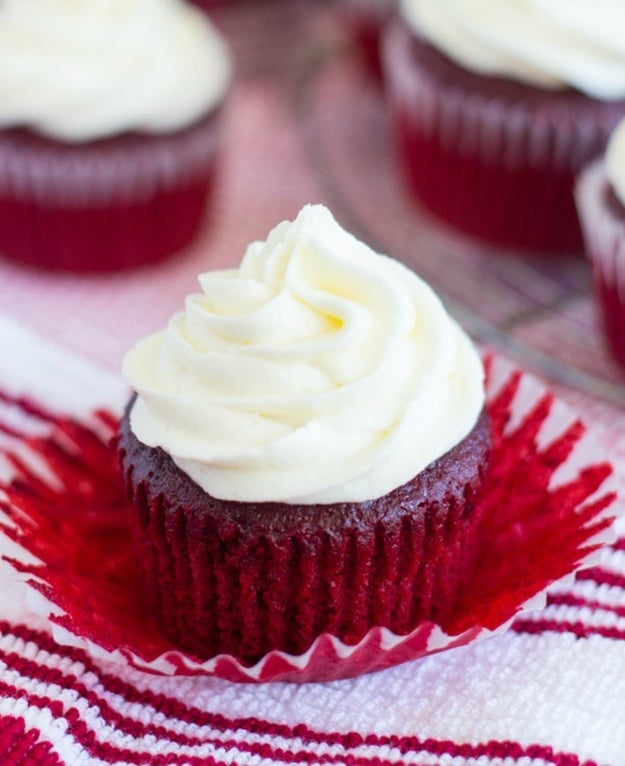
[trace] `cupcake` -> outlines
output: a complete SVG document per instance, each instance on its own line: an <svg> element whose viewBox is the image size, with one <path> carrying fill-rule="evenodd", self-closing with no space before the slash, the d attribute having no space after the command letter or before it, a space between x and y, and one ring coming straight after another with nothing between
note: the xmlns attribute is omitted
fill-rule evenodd
<svg viewBox="0 0 625 766"><path fill-rule="evenodd" d="M202 221L213 183L217 151L217 116L229 79L229 59L223 43L203 13L179 0L7 0L0 5L0 253L13 260L47 268L89 272L130 268L157 261L182 249L192 241Z"/></svg>
<svg viewBox="0 0 625 766"><path fill-rule="evenodd" d="M625 366L625 119L620 122L610 139L605 155L588 166L580 176L576 191L578 209L586 246L587 255L592 265L596 295L600 308L605 332L609 347L618 361Z"/></svg>
<svg viewBox="0 0 625 766"><path fill-rule="evenodd" d="M123 371L136 392L120 425L120 466L135 510L133 522L149 600L166 635L182 649L204 659L225 653L251 665L273 649L301 655L324 632L354 645L376 625L404 635L425 619L445 623L473 565L478 519L474 504L490 458L490 424L484 410L483 367L472 343L449 316L431 289L403 265L371 250L342 229L323 206L307 206L293 222L281 222L265 241L251 244L238 268L200 275L202 293L187 297L184 311L172 317L166 329L143 340L126 355Z"/></svg>
<svg viewBox="0 0 625 766"><path fill-rule="evenodd" d="M454 227L488 244L534 254L581 253L582 241L573 198L573 182L580 168L602 151L612 130L625 111L625 45L620 31L625 27L625 2L592 4L559 0L537 3L530 0L488 0L476 4L462 0L401 0L401 19L391 26L384 43L384 61L399 152L411 188L423 206Z"/></svg>
<svg viewBox="0 0 625 766"><path fill-rule="evenodd" d="M382 78L380 55L380 41L383 30L393 12L395 5L395 0L339 0L347 24L354 36L356 41L363 53L364 59L372 73L378 78Z"/></svg>
<svg viewBox="0 0 625 766"><path fill-rule="evenodd" d="M307 0L192 0L196 6L205 11L229 43L238 78L245 80L291 78L300 70L306 47L308 24L318 13L317 3L312 3Z"/></svg>

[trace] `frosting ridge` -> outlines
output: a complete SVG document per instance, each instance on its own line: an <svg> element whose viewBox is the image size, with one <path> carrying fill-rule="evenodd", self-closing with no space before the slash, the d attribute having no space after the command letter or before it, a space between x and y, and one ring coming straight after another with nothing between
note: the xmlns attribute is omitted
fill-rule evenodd
<svg viewBox="0 0 625 766"><path fill-rule="evenodd" d="M548 88L572 87L592 97L607 100L616 100L625 97L625 44L621 33L625 26L625 2L621 0L600 0L590 3L585 0L435 0L400 0L403 16L413 28L460 65L478 73L503 76Z"/></svg>
<svg viewBox="0 0 625 766"><path fill-rule="evenodd" d="M225 45L202 11L180 0L4 0L0 5L0 127L30 126L49 136L72 142L98 139L129 130L157 133L172 131L191 124L209 112L223 96L230 76L230 62Z"/></svg>
<svg viewBox="0 0 625 766"><path fill-rule="evenodd" d="M310 504L374 499L405 483L464 438L475 425L484 403L482 362L470 341L445 311L434 291L405 266L372 250L343 230L323 206L305 206L294 222L281 222L264 242L250 244L239 268L201 274L202 293L187 297L184 311L174 315L166 329L143 340L125 356L124 373L139 395L131 412L131 428L139 440L149 446L161 446L201 488L217 498L252 502L275 501Z"/></svg>

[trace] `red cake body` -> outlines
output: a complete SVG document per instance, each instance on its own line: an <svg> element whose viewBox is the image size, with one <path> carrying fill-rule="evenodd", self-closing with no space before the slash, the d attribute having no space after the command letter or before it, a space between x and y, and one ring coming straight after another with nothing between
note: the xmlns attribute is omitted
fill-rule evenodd
<svg viewBox="0 0 625 766"><path fill-rule="evenodd" d="M252 665L273 648L296 654L304 653L318 636L327 632L350 644L358 642L374 626L384 626L399 634L407 633L422 621L429 619L443 624L473 563L478 520L473 512L475 498L488 467L491 440L489 418L484 412L469 436L407 483L378 499L365 502L324 505L293 505L282 503L245 503L215 499L202 490L159 448L147 448L132 434L127 412L120 430L120 464L135 511L134 526L144 570L147 593L164 631L180 648L206 659L224 652Z"/></svg>
<svg viewBox="0 0 625 766"><path fill-rule="evenodd" d="M384 60L399 155L411 190L429 211L463 232L491 245L539 255L582 252L582 239L573 196L574 179L582 166L603 150L614 126L625 112L625 101L600 101L572 89L550 90L500 77L482 75L465 70L398 21L392 25L385 41Z"/></svg>

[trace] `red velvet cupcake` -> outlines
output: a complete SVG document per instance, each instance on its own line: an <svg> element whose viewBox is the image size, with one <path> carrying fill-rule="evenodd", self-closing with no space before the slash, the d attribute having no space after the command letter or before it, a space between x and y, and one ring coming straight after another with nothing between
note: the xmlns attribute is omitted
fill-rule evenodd
<svg viewBox="0 0 625 766"><path fill-rule="evenodd" d="M616 360L625 366L625 121L621 121L611 138L605 156L589 165L581 175L577 185L576 195L579 214L585 239L587 256L592 264L596 295L608 344Z"/></svg>
<svg viewBox="0 0 625 766"><path fill-rule="evenodd" d="M486 9L455 0L430 3L426 0L402 0L402 17L389 31L384 46L384 61L399 152L411 189L426 208L456 228L491 245L539 255L581 252L582 242L573 196L574 179L582 166L602 151L612 129L625 111L625 49L619 41L617 20L625 21L620 7L604 18L596 8L565 7L561 1L541 7L524 1L513 5L492 0Z"/></svg>
<svg viewBox="0 0 625 766"><path fill-rule="evenodd" d="M88 272L130 268L159 260L189 245L201 225L213 184L217 155L217 116L230 75L225 47L203 14L180 0L130 0L112 5L103 2L78 5L67 0L54 0L43 6L34 0L8 0L0 10L0 252L10 259L46 268Z"/></svg>
<svg viewBox="0 0 625 766"><path fill-rule="evenodd" d="M490 426L484 411L483 371L479 356L428 286L404 266L374 252L341 229L324 207L308 206L293 223L280 224L264 243L251 244L239 268L200 276L203 294L187 297L185 312L172 317L167 329L144 340L127 355L123 369L137 392L123 420L120 438L120 463L135 509L134 525L148 593L163 630L180 647L203 659L225 653L252 664L274 648L301 655L324 632L353 645L377 625L405 635L424 620L445 621L473 564L477 523L474 504L490 458Z"/></svg>
<svg viewBox="0 0 625 766"><path fill-rule="evenodd" d="M395 0L340 0L340 5L346 21L353 34L369 68L376 78L382 79L380 53L380 42L383 29L391 17L395 6Z"/></svg>
<svg viewBox="0 0 625 766"><path fill-rule="evenodd" d="M289 77L301 66L302 54L307 32L307 24L317 12L314 4L306 0L193 0L196 6L204 10L229 43L237 72L241 78L250 80Z"/></svg>
<svg viewBox="0 0 625 766"><path fill-rule="evenodd" d="M181 648L202 659L225 653L252 664L276 648L296 655L305 652L321 633L331 633L350 645L359 642L373 626L383 626L402 636L424 620L443 621L452 613L464 577L474 563L476 520L471 511L488 463L491 430L484 412L469 436L403 486L371 502L300 505L223 501L208 495L183 472L161 448L146 448L132 433L127 414L121 426L120 453L123 471L137 515L134 521L150 598L166 634Z"/></svg>

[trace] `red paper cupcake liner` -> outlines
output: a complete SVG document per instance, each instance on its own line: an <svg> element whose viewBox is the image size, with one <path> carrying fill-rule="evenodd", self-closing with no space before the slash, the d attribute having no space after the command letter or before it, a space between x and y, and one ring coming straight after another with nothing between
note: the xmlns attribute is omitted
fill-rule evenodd
<svg viewBox="0 0 625 766"><path fill-rule="evenodd" d="M402 635L427 618L445 624L466 576L473 568L479 522L475 512L477 487L483 478L490 426L484 416L468 439L444 458L444 465L432 469L417 486L398 488L383 504L365 509L367 524L354 523L355 510L334 509L337 521L319 524L327 509L323 506L275 508L196 499L196 486L157 450L148 451L131 433L126 417L121 427L120 452L125 481L132 495L132 522L148 598L159 624L176 645L202 658L225 652L251 664L274 648L301 655L321 633L331 633L350 645L358 643L375 624ZM279 529L274 528L275 516L293 512L298 520ZM439 475L455 469L457 473L442 490ZM168 476L166 490L153 476ZM396 512L412 502L412 512Z"/></svg>
<svg viewBox="0 0 625 766"><path fill-rule="evenodd" d="M383 30L391 17L395 6L395 0L341 0L340 7L346 23L362 53L368 69L377 81L381 83L383 78L380 47Z"/></svg>
<svg viewBox="0 0 625 766"><path fill-rule="evenodd" d="M415 36L400 21L390 25L384 44L383 58L399 154L410 187L424 207L459 230L492 245L540 255L582 252L582 241L573 198L574 179L582 166L603 150L610 134L625 109L623 103L600 102L570 91L552 93L495 78L483 77L465 71Z"/></svg>
<svg viewBox="0 0 625 766"><path fill-rule="evenodd" d="M123 270L158 261L181 250L193 240L202 222L213 186L217 154L217 119L214 113L190 128L168 135L148 135L130 134L83 144L66 144L20 129L0 131L0 253L15 261L47 269L86 272Z"/></svg>
<svg viewBox="0 0 625 766"><path fill-rule="evenodd" d="M298 656L272 650L251 668L226 654L203 661L177 648L159 631L142 597L135 547L130 543L129 510L118 472L116 451L110 440L117 427L116 418L100 412L87 424L50 414L30 402L5 398L6 403L45 427L46 433L37 435L7 418L0 419L13 476L1 486L4 533L24 552L10 561L30 585L33 608L50 619L57 642L85 647L91 654L155 673L215 675L235 681L321 681L358 675L470 642L506 627L517 612L545 604L545 587L592 563L599 545L614 539L611 527L615 496L605 484L612 467L594 462L598 447L570 411L534 380L499 359L488 362L488 406L493 425L494 445L491 473L480 499L481 523L475 568L444 628L426 621L405 636L374 627L355 645L348 644L325 632L306 652Z"/></svg>
<svg viewBox="0 0 625 766"><path fill-rule="evenodd" d="M603 160L597 160L585 169L579 179L576 189L576 199L585 242L587 255L592 265L595 293L608 346L617 361L625 366L625 208L621 217L616 213L610 201L611 190L604 168Z"/></svg>

